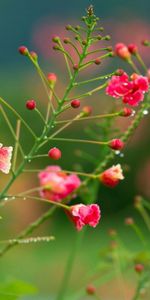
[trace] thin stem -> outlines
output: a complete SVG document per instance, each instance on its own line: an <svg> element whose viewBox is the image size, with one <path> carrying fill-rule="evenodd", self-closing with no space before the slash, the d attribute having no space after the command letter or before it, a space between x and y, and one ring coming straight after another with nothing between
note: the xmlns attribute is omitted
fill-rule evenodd
<svg viewBox="0 0 150 300"><path fill-rule="evenodd" d="M16 142L14 152L14 154L12 167L13 173L15 170L16 166L17 158L19 143L20 134L21 122L20 120L17 120L16 131Z"/></svg>
<svg viewBox="0 0 150 300"><path fill-rule="evenodd" d="M61 51L64 55L65 60L69 75L70 79L72 76L72 75L70 67L68 60L68 57L73 65L74 63L71 57L68 52L66 52L60 40L59 39L59 44L61 48Z"/></svg>
<svg viewBox="0 0 150 300"><path fill-rule="evenodd" d="M16 110L9 104L3 99L0 97L0 102L1 102L8 108L12 111L17 118L21 120L21 121L27 129L36 140L37 137L33 131L24 120Z"/></svg>
<svg viewBox="0 0 150 300"><path fill-rule="evenodd" d="M48 124L49 116L50 116L51 102L52 104L53 91L50 91L49 98L49 102L48 103L46 116L45 123Z"/></svg>
<svg viewBox="0 0 150 300"><path fill-rule="evenodd" d="M142 205L138 205L137 208L143 218L144 221L149 231L150 231L150 218L147 212L143 206Z"/></svg>
<svg viewBox="0 0 150 300"><path fill-rule="evenodd" d="M80 52L79 52L77 47L75 46L71 40L69 40L68 43L69 44L73 47L79 57L80 57Z"/></svg>
<svg viewBox="0 0 150 300"><path fill-rule="evenodd" d="M18 143L19 148L22 155L24 158L24 152L21 145L18 140L16 136L16 134L7 116L3 108L2 107L1 105L0 107L1 111L6 122L14 138L16 142L17 143Z"/></svg>
<svg viewBox="0 0 150 300"><path fill-rule="evenodd" d="M79 99L86 98L84 97L90 96L94 93L106 87L107 86L107 82L103 83L105 84L99 86L96 88L91 90L86 93L81 95L77 95L76 98ZM73 98L70 98L66 100L66 101L70 102L68 101L74 100L74 96Z"/></svg>
<svg viewBox="0 0 150 300"><path fill-rule="evenodd" d="M97 175L95 175L91 173L87 173L75 171L63 170L60 171L63 172L70 174L77 174L81 176L92 178L94 179L97 178ZM38 173L42 171L44 170L42 169L31 169L33 170L29 169L24 169L24 172ZM60 172L59 170L58 173Z"/></svg>
<svg viewBox="0 0 150 300"><path fill-rule="evenodd" d="M101 76L94 78L84 81L78 82L73 85L78 86L91 83L92 82L100 80L107 79L110 77L112 77L115 73L116 72L112 72L112 73Z"/></svg>
<svg viewBox="0 0 150 300"><path fill-rule="evenodd" d="M135 53L137 54L135 55L137 59L143 68L145 72L146 71L147 73L147 69L148 69L143 60L140 54L139 53Z"/></svg>
<svg viewBox="0 0 150 300"><path fill-rule="evenodd" d="M144 237L142 232L138 226L134 223L131 225L130 225L135 232L136 234L139 238L143 244L144 246L145 244L145 237Z"/></svg>
<svg viewBox="0 0 150 300"><path fill-rule="evenodd" d="M104 47L106 48L100 48L87 53L87 56L98 52L105 51L109 51L109 47Z"/></svg>
<svg viewBox="0 0 150 300"><path fill-rule="evenodd" d="M140 72L135 64L132 60L133 59L130 59L127 61L132 68L136 73L140 74Z"/></svg>
<svg viewBox="0 0 150 300"><path fill-rule="evenodd" d="M80 66L80 70L86 69L84 68L87 67L94 63L95 61L95 59L92 59L94 60L89 60L91 61L87 62L84 64ZM98 59L100 59L101 60L105 58L110 57L110 53L106 53L108 54L105 54L97 58Z"/></svg>
<svg viewBox="0 0 150 300"><path fill-rule="evenodd" d="M116 117L120 115L120 111L118 112L117 112L109 114L95 115L96 116L83 117L79 119L74 120L74 121L78 121L91 120L104 118L111 117L109 118L114 117ZM56 124L57 124L67 123L72 120L59 120L61 121L57 121Z"/></svg>
<svg viewBox="0 0 150 300"><path fill-rule="evenodd" d="M35 109L35 110L40 117L41 119L44 123L45 125L45 121L44 117L40 111L36 108Z"/></svg>

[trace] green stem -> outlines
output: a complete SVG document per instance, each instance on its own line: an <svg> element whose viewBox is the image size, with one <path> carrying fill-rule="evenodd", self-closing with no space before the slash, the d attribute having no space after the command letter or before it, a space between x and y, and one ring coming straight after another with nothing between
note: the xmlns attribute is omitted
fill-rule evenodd
<svg viewBox="0 0 150 300"><path fill-rule="evenodd" d="M137 59L143 68L145 72L146 70L146 73L148 69L143 60L139 53L135 53L137 54L135 55Z"/></svg>
<svg viewBox="0 0 150 300"><path fill-rule="evenodd" d="M100 80L107 79L110 77L110 78L116 73L114 72L110 73L105 75L90 79L85 81L77 82L73 85L78 86L91 83L92 82Z"/></svg>
<svg viewBox="0 0 150 300"><path fill-rule="evenodd" d="M32 130L20 115L14 108L3 99L0 97L0 102L2 102L8 109L9 107L9 111L10 109L16 117L21 120L21 121L27 129L35 139L37 138L35 134Z"/></svg>
<svg viewBox="0 0 150 300"><path fill-rule="evenodd" d="M15 172L16 166L17 158L19 143L20 131L21 125L21 121L19 120L17 120L16 131L16 142L14 152L13 161L12 168L13 172Z"/></svg>

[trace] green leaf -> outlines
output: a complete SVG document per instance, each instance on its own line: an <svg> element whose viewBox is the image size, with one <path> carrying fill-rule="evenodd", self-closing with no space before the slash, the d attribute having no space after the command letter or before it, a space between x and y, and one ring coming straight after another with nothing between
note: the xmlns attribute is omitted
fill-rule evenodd
<svg viewBox="0 0 150 300"><path fill-rule="evenodd" d="M13 281L1 284L0 285L0 299L3 300L15 300L20 299L21 296L26 295L35 294L37 291L37 289L33 286L30 284L26 283L22 281L16 280Z"/></svg>

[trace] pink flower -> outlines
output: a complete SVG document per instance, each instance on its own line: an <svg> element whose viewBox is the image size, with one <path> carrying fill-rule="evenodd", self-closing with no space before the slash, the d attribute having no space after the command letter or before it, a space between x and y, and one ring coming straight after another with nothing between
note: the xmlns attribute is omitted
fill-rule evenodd
<svg viewBox="0 0 150 300"><path fill-rule="evenodd" d="M3 147L2 143L1 145L0 143L0 169L3 173L8 174L10 170L11 166L11 162L13 147L9 146L11 147Z"/></svg>
<svg viewBox="0 0 150 300"><path fill-rule="evenodd" d="M124 179L123 172L122 174L122 169L120 164L115 165L117 166L112 166L112 167L106 170L102 173L100 174L99 178L101 182L105 185L109 187L115 187L119 182L119 181Z"/></svg>
<svg viewBox="0 0 150 300"><path fill-rule="evenodd" d="M39 173L39 175L38 175L42 189L40 193L41 197L54 201L58 202L60 201L66 197L74 191L80 186L81 182L78 176L73 174L69 175L67 175L64 171L63 172L59 166L48 166L46 169Z"/></svg>
<svg viewBox="0 0 150 300"><path fill-rule="evenodd" d="M117 43L115 47L115 51L116 55L123 59L124 59L128 60L130 57L131 56L127 46L125 44L121 43Z"/></svg>
<svg viewBox="0 0 150 300"><path fill-rule="evenodd" d="M148 92L149 86L148 78L140 75L134 74L131 76L131 80L130 81L128 76L125 72L120 76L112 76L111 80L110 80L106 89L106 94L107 94L117 99L121 97L124 103L126 103L132 106L137 106L141 100L142 101L143 101L145 92Z"/></svg>
<svg viewBox="0 0 150 300"><path fill-rule="evenodd" d="M99 222L100 218L101 218L101 214L99 206L96 204L86 205L80 204L76 204L78 205L71 206L70 210L69 215L71 219L74 223L77 230L79 231L84 227L82 226L88 225L92 227L96 227Z"/></svg>

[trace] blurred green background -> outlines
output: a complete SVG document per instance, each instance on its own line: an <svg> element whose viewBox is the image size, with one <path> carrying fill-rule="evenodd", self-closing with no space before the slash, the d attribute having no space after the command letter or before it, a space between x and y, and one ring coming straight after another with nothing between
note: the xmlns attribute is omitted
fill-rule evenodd
<svg viewBox="0 0 150 300"><path fill-rule="evenodd" d="M21 113L36 132L41 131L41 124L37 118L24 109L26 100L31 99L36 99L39 107L43 112L46 106L46 98L40 80L33 67L26 59L18 54L17 48L21 45L25 45L38 53L41 66L45 72L55 72L58 76L58 82L57 91L63 92L67 78L64 62L59 53L53 52L51 39L53 35L69 36L63 27L68 24L79 24L81 16L85 14L85 10L90 4L94 5L96 14L100 19L101 24L105 29L105 33L111 35L112 39L108 44L114 46L116 42L137 43L148 67L150 66L149 50L141 47L140 43L142 39L150 38L150 21L149 16L150 4L149 0L126 1L122 0L94 1L83 0L79 1L38 1L0 0L0 95L4 98ZM125 216L134 215L140 225L144 227L143 223L133 209L133 199L138 193L149 199L150 193L149 179L150 175L150 153L149 149L150 141L149 127L150 123L149 117L145 116L135 135L124 154L123 158L116 157L116 161L127 167L126 178L114 191L101 186L97 201L101 204L102 214L102 221L96 230L87 230L76 261L69 288L74 291L84 285L81 279L92 267L99 255L99 249L108 243L107 230L111 227L119 228L119 232L126 244L130 243L131 251L138 249L138 241L123 225ZM21 299L53 299L59 287L70 248L74 245L76 232L62 212L57 212L50 220L36 231L34 235L45 235L52 234L56 236L56 241L40 245L19 246L10 251L0 262L0 281L6 282L15 278L28 282L37 287L41 298L35 297ZM0 212L4 219L0 221L1 229L1 240L13 237L30 222L36 219L49 206L31 201L22 204L17 200L15 204L10 204ZM64 154L60 164L64 168L70 170L81 165L85 171L90 172L94 166L80 157L76 150L84 150L99 159L102 149L96 146L89 147L81 145L56 143L48 145L45 151L52 146L59 146ZM113 106L114 101L102 93L95 95L92 99L84 100L84 105L88 104L93 106L93 114L105 112ZM129 68L119 60L113 59L91 70L94 75L106 74L121 66L131 73ZM80 138L88 138L87 129L91 125L85 121L82 132L80 125L74 125L61 135ZM21 176L14 188L20 191L38 184L36 174L31 185L29 176ZM4 144L11 144L13 140L1 116L0 117L0 142ZM27 152L32 142L26 131L21 133L21 140ZM34 164L35 167L44 168L52 162L47 159L43 159ZM115 124L123 130L129 123L124 119ZM72 111L68 111L64 116L70 119L73 115ZM0 189L6 180L5 176L1 175ZM99 124L98 131L102 136L103 130ZM10 118L15 127L15 121L10 114ZM128 288L132 290L131 281ZM107 294L104 299L110 299ZM106 293L106 286L102 292ZM88 74L84 73L86 79ZM68 150L70 154L68 161Z"/></svg>

